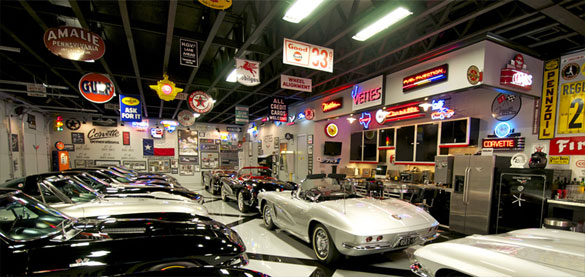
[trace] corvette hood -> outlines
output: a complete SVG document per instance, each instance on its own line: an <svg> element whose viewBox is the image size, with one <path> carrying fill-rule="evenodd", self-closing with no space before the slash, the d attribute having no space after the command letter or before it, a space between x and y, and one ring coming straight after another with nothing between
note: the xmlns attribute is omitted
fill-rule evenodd
<svg viewBox="0 0 585 277"><path fill-rule="evenodd" d="M252 179L251 182L256 185L259 189L263 189L268 191L272 191L277 189L286 190L291 190L295 189L295 185L294 185L290 183L275 179Z"/></svg>
<svg viewBox="0 0 585 277"><path fill-rule="evenodd" d="M347 223L351 228L360 232L383 231L389 229L397 230L402 228L406 231L416 228L423 228L438 224L435 219L422 209L403 201L394 199L379 200L371 198L351 198L343 200L336 200L319 202L318 204L334 211L341 217L345 217Z"/></svg>

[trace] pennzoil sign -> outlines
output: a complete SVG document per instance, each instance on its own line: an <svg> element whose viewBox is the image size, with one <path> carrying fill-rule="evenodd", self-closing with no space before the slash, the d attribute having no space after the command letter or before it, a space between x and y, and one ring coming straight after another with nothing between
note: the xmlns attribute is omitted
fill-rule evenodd
<svg viewBox="0 0 585 277"><path fill-rule="evenodd" d="M56 55L66 59L81 61L90 61L99 59L105 54L105 46L104 42L100 36L88 30L82 28L66 26L62 26L60 27L47 29L44 35L44 43L47 49Z"/></svg>
<svg viewBox="0 0 585 277"><path fill-rule="evenodd" d="M556 116L557 100L557 92L559 77L558 69L559 69L559 59L555 59L545 62L544 71L543 86L541 102L540 118L539 139L553 139L555 135Z"/></svg>

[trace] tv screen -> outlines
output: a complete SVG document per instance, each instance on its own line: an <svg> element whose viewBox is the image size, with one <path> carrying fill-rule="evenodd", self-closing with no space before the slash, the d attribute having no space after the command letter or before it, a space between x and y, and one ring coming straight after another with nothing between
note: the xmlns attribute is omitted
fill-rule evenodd
<svg viewBox="0 0 585 277"><path fill-rule="evenodd" d="M342 143L340 142L334 142L326 141L324 145L324 155L328 155L333 156L341 155L341 149Z"/></svg>

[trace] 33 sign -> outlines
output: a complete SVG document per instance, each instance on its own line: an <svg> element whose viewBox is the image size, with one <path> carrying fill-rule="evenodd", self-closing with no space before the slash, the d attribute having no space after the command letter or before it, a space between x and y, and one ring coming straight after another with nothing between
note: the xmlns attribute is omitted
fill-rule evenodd
<svg viewBox="0 0 585 277"><path fill-rule="evenodd" d="M585 133L585 81L579 81L575 82L563 84L562 83L560 91L559 112L559 119L557 132L560 134L564 134Z"/></svg>

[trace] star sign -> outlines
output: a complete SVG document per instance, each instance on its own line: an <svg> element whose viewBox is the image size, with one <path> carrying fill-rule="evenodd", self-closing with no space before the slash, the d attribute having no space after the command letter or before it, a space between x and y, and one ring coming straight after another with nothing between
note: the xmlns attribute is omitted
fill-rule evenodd
<svg viewBox="0 0 585 277"><path fill-rule="evenodd" d="M522 201L526 201L526 200L522 198L522 193L520 193L519 196L513 195L513 197L517 200L512 201L513 204L517 202L520 208L521 206Z"/></svg>

